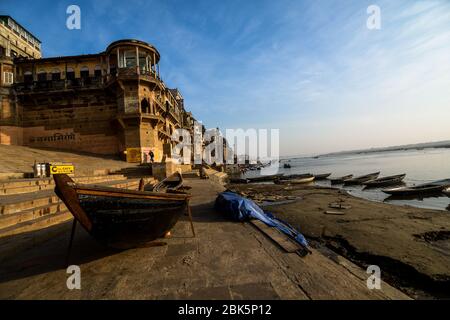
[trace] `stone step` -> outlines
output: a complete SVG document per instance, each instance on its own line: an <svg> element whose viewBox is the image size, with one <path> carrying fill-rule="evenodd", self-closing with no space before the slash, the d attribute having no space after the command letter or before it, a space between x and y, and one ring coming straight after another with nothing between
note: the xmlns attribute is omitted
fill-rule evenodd
<svg viewBox="0 0 450 320"><path fill-rule="evenodd" d="M63 211L67 209L64 203L59 202L41 206L33 208L10 214L0 215L0 230L23 222L33 220L45 215L53 214L59 212Z"/></svg>
<svg viewBox="0 0 450 320"><path fill-rule="evenodd" d="M10 236L43 228L58 224L62 222L67 221L73 218L72 214L66 209L66 210L52 214L45 215L33 220L26 221L1 229L0 230L0 238Z"/></svg>
<svg viewBox="0 0 450 320"><path fill-rule="evenodd" d="M54 194L53 188L49 190L36 191L36 192L20 194L8 195L0 197L0 214L10 214L43 206L60 202L59 198ZM102 182L100 185L116 187L117 188L122 188L137 189L139 185L139 179L126 179L124 180Z"/></svg>
<svg viewBox="0 0 450 320"><path fill-rule="evenodd" d="M9 195L23 193L27 193L44 190L52 189L54 186L54 182L52 178L42 178L40 179L20 179L9 181L4 181L0 182L0 196L5 195ZM108 181L123 180L126 178L122 175L116 173L115 175L93 176L87 176L73 177L74 181L81 183L100 183Z"/></svg>

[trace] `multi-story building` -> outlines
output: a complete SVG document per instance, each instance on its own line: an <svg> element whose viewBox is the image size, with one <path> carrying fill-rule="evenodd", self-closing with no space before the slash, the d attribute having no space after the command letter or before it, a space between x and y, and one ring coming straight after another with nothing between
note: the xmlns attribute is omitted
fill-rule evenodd
<svg viewBox="0 0 450 320"><path fill-rule="evenodd" d="M3 72L12 72L12 78L6 77L7 81L2 81L0 85L0 143L73 150L107 155L120 154L130 162L145 162L149 160L148 154L152 149L158 162L165 156L170 157L174 142L170 140L174 129L181 128L192 130L193 118L191 114L185 111L183 97L177 89L168 89L161 79L159 66L160 54L154 46L139 40L126 39L113 42L103 52L95 54L45 58L40 58L40 50L28 55L31 49L19 51L15 58L11 54L13 47L9 46L10 54L6 55L4 50L0 58L0 66ZM10 33L16 32L11 28Z"/></svg>

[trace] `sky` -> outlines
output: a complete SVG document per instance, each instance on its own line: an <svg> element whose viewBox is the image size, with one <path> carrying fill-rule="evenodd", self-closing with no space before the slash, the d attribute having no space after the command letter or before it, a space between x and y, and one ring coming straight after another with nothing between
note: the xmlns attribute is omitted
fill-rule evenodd
<svg viewBox="0 0 450 320"><path fill-rule="evenodd" d="M336 151L444 140L450 140L450 1L446 0L308 0L225 0L152 0L52 1L0 0L0 13L10 15L42 41L43 56L48 57L102 52L112 41L124 38L134 38L146 41L156 46L161 55L161 72L164 82L170 87L178 87L184 97L186 108L208 128L233 129L280 129L280 153L285 156L318 154ZM67 6L77 4L81 10L81 30L70 30L66 28ZM371 4L380 7L381 29L369 29L366 23L370 16L366 10Z"/></svg>

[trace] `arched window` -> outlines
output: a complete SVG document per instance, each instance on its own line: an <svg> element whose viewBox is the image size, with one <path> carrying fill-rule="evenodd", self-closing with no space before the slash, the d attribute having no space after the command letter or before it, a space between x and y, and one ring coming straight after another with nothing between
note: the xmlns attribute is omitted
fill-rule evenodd
<svg viewBox="0 0 450 320"><path fill-rule="evenodd" d="M60 80L61 78L61 73L59 69L57 68L56 68L52 70L52 80L55 81Z"/></svg>
<svg viewBox="0 0 450 320"><path fill-rule="evenodd" d="M89 68L87 66L83 66L80 70L80 77L84 79L89 78Z"/></svg>
<svg viewBox="0 0 450 320"><path fill-rule="evenodd" d="M33 76L31 71L28 71L24 72L24 82L27 83L32 83L33 81Z"/></svg>
<svg viewBox="0 0 450 320"><path fill-rule="evenodd" d="M66 79L69 80L74 80L75 78L75 73L73 68L69 67L68 66L66 73Z"/></svg>
<svg viewBox="0 0 450 320"><path fill-rule="evenodd" d="M43 82L43 81L47 81L47 72L45 70L41 69L40 71L39 69L38 76L38 81Z"/></svg>
<svg viewBox="0 0 450 320"><path fill-rule="evenodd" d="M100 65L96 65L94 69L94 77L97 78L101 78L102 74L102 70Z"/></svg>

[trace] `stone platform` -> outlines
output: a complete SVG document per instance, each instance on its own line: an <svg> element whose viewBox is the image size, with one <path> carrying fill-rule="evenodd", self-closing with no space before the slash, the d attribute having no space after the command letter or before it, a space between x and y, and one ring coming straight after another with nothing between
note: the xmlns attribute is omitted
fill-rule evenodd
<svg viewBox="0 0 450 320"><path fill-rule="evenodd" d="M294 253L286 253L270 239L249 223L230 222L212 208L217 193L224 189L213 181L192 178L185 181L192 187L192 211L197 236L193 238L188 220L184 217L175 227L170 238L162 240L168 244L163 246L149 246L120 252L107 249L98 244L81 228L77 228L70 263L81 267L81 290L69 290L66 285L67 275L65 267L65 260L70 233L71 222L56 225L44 230L35 231L34 237L42 240L35 245L23 234L9 240L16 243L22 243L22 247L13 254L0 254L0 299L215 299L408 299L404 294L383 282L380 290L369 290L366 285L367 274L361 269L339 256L330 257L313 248L313 254L303 258Z"/></svg>

